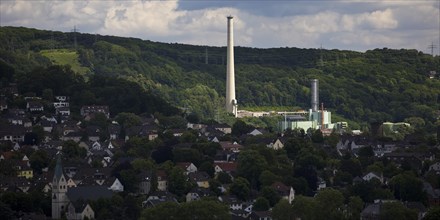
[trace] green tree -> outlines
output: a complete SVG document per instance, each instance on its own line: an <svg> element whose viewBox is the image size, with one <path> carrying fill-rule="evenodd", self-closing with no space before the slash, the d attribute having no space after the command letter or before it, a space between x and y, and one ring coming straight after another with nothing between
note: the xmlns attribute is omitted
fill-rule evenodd
<svg viewBox="0 0 440 220"><path fill-rule="evenodd" d="M266 198L262 197L258 197L255 202L253 206L253 210L258 211L265 211L269 210L270 206L269 202Z"/></svg>
<svg viewBox="0 0 440 220"><path fill-rule="evenodd" d="M417 212L414 210L409 209L405 207L402 203L398 202L388 202L382 204L381 209L380 215L380 219L399 220L410 220L417 219Z"/></svg>
<svg viewBox="0 0 440 220"><path fill-rule="evenodd" d="M133 126L137 126L141 125L141 118L137 115L133 113L127 112L121 112L116 115L115 120L124 128L128 128Z"/></svg>
<svg viewBox="0 0 440 220"><path fill-rule="evenodd" d="M227 184L232 183L232 179L230 175L228 173L224 172L219 172L217 175L217 179L218 179L220 183L225 184Z"/></svg>
<svg viewBox="0 0 440 220"><path fill-rule="evenodd" d="M273 173L267 170L266 170L262 172L259 177L259 180L262 186L269 186L273 184L273 183L281 180L281 178Z"/></svg>
<svg viewBox="0 0 440 220"><path fill-rule="evenodd" d="M258 152L254 150L247 150L241 152L238 157L238 162L237 171L239 175L246 178L252 185L254 187L257 185L258 179L263 170L267 169L267 163L265 159Z"/></svg>
<svg viewBox="0 0 440 220"><path fill-rule="evenodd" d="M251 132L253 127L247 124L243 121L241 120L237 120L233 125L231 134L237 137L239 137L244 134Z"/></svg>
<svg viewBox="0 0 440 220"><path fill-rule="evenodd" d="M435 220L440 219L440 207L436 206L432 207L428 210L428 211L423 219L426 220Z"/></svg>
<svg viewBox="0 0 440 220"><path fill-rule="evenodd" d="M221 187L221 183L216 179L210 179L209 182L209 189L213 192L218 196L222 194L220 187Z"/></svg>
<svg viewBox="0 0 440 220"><path fill-rule="evenodd" d="M198 169L198 171L204 171L210 175L212 177L214 176L215 170L212 162L208 161L204 161L206 162L201 163Z"/></svg>
<svg viewBox="0 0 440 220"><path fill-rule="evenodd" d="M349 202L347 208L347 218L355 220L360 219L360 213L362 212L363 206L363 202L361 198L357 196L352 196L350 197L349 198Z"/></svg>
<svg viewBox="0 0 440 220"><path fill-rule="evenodd" d="M416 177L411 174L405 173L394 176L390 181L390 185L394 192L395 197L400 200L405 201L418 201L423 202L426 198L426 194L423 190L423 183L420 179Z"/></svg>
<svg viewBox="0 0 440 220"><path fill-rule="evenodd" d="M75 142L71 140L69 140L64 142L63 141L62 148L63 146L62 151L65 156L69 158L84 158L86 155L86 149L79 147L79 145Z"/></svg>
<svg viewBox="0 0 440 220"><path fill-rule="evenodd" d="M282 199L273 207L272 212L272 216L274 220L290 220L294 219L293 207L292 206L286 199Z"/></svg>
<svg viewBox="0 0 440 220"><path fill-rule="evenodd" d="M236 177L233 182L230 186L230 193L231 193L237 196L237 198L238 198L244 201L248 198L250 191L250 185L248 180L244 178L240 177Z"/></svg>
<svg viewBox="0 0 440 220"><path fill-rule="evenodd" d="M170 192L175 194L176 196L180 197L186 194L190 190L192 186L191 185L187 180L183 170L179 167L174 167L171 171L168 177L168 188Z"/></svg>
<svg viewBox="0 0 440 220"><path fill-rule="evenodd" d="M166 202L158 205L153 208L145 209L143 211L141 215L141 219L146 220L153 220L174 219L180 219L181 216L179 204L172 202Z"/></svg>
<svg viewBox="0 0 440 220"><path fill-rule="evenodd" d="M341 192L337 190L329 188L325 188L318 193L315 198L318 204L319 212L320 219L342 219L343 215L344 203L344 197Z"/></svg>
<svg viewBox="0 0 440 220"><path fill-rule="evenodd" d="M137 172L133 169L127 169L120 171L121 182L124 186L124 190L128 192L134 193L137 192L140 181L137 176Z"/></svg>
<svg viewBox="0 0 440 220"><path fill-rule="evenodd" d="M269 201L270 206L272 207L276 204L278 203L281 198L277 192L271 187L267 186L263 188L262 188L261 192L261 196L265 198Z"/></svg>
<svg viewBox="0 0 440 220"><path fill-rule="evenodd" d="M34 172L41 174L43 168L48 167L50 161L46 151L42 150L38 150L34 152L33 152L29 159L30 160L30 164Z"/></svg>
<svg viewBox="0 0 440 220"><path fill-rule="evenodd" d="M323 134L322 134L321 130L317 129L314 131L313 132L311 138L314 143L322 143L324 140Z"/></svg>
<svg viewBox="0 0 440 220"><path fill-rule="evenodd" d="M151 220L174 219L188 220L197 219L216 219L221 220L226 219L230 219L230 215L226 206L216 201L204 200L200 200L187 203L178 204L173 202L169 202L163 203L151 208L145 209L143 211L140 219Z"/></svg>
<svg viewBox="0 0 440 220"><path fill-rule="evenodd" d="M43 99L48 101L50 102L54 101L54 97L52 89L44 89L42 92L42 97Z"/></svg>
<svg viewBox="0 0 440 220"><path fill-rule="evenodd" d="M297 196L296 196L294 201L293 202L293 212L296 218L307 219L320 219L319 216L321 216L319 212L320 212L319 208L318 203L315 199L311 197Z"/></svg>

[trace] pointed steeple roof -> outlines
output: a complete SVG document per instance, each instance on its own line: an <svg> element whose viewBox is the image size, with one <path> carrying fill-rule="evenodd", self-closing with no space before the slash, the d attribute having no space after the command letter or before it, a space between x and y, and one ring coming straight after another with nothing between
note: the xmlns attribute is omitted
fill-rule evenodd
<svg viewBox="0 0 440 220"><path fill-rule="evenodd" d="M63 174L62 168L61 153L59 150L57 153L57 161L54 174L57 180L59 180Z"/></svg>

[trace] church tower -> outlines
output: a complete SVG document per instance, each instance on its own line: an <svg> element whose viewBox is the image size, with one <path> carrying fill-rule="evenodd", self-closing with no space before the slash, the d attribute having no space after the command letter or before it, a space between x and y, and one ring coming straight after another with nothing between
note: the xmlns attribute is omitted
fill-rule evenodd
<svg viewBox="0 0 440 220"><path fill-rule="evenodd" d="M63 173L61 161L61 154L59 151L57 154L57 161L56 165L53 179L52 184L52 219L59 219L63 216L62 215L66 210L68 202L67 195L67 181Z"/></svg>

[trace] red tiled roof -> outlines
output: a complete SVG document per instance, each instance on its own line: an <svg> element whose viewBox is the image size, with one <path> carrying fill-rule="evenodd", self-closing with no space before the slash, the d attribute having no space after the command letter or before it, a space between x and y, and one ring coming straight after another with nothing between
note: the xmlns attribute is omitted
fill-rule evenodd
<svg viewBox="0 0 440 220"><path fill-rule="evenodd" d="M237 170L237 163L233 162L214 162L214 166L216 166L216 165L220 167L224 172L233 172Z"/></svg>

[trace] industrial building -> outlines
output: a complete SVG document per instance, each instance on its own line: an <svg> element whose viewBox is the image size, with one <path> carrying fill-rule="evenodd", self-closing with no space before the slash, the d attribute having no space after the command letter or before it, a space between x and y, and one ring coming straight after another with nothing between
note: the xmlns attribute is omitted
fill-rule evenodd
<svg viewBox="0 0 440 220"><path fill-rule="evenodd" d="M342 122L332 123L331 118L331 112L324 109L323 103L321 103L321 107L319 110L319 83L317 79L311 79L311 108L307 114L305 111L284 113L284 120L279 122L280 130L283 131L287 129L302 129L306 132L309 128L314 130L319 129L325 134L330 134L334 128L339 131L344 130L348 126L347 122Z"/></svg>

